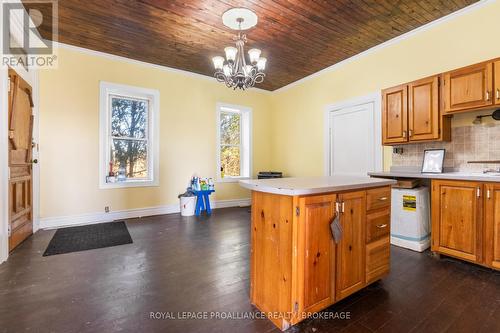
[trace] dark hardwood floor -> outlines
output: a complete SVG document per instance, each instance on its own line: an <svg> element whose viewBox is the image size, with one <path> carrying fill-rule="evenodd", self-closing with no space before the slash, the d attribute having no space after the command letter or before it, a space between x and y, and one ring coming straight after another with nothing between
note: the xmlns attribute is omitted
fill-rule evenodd
<svg viewBox="0 0 500 333"><path fill-rule="evenodd" d="M128 220L127 224L134 244L47 257L41 257L55 231L40 231L20 246L0 268L0 332L237 332L279 332L268 320L256 319L198 319L178 319L182 312L230 312L234 315L257 311L249 303L249 225L250 215L247 208L216 209L210 218L182 218L177 214ZM421 254L392 247L392 271L388 277L331 307L327 311L339 314L348 313L351 319L310 319L292 328L293 332L500 332L500 273L480 267L449 259L434 260L428 253ZM162 312L177 319L150 319L150 312Z"/></svg>

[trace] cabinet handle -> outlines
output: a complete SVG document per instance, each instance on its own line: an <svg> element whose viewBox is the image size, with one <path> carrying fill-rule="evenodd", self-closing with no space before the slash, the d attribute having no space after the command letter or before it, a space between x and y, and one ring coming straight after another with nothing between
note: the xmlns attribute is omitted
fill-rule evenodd
<svg viewBox="0 0 500 333"><path fill-rule="evenodd" d="M343 201L341 204L341 212L344 213L345 209L345 204Z"/></svg>
<svg viewBox="0 0 500 333"><path fill-rule="evenodd" d="M376 225L377 228L382 229L387 227L387 224L379 224L381 225Z"/></svg>
<svg viewBox="0 0 500 333"><path fill-rule="evenodd" d="M477 197L479 198L481 195L481 191L479 187L477 189Z"/></svg>
<svg viewBox="0 0 500 333"><path fill-rule="evenodd" d="M486 101L489 101L490 99L490 92L488 91L486 91Z"/></svg>
<svg viewBox="0 0 500 333"><path fill-rule="evenodd" d="M377 200L381 201L385 201L388 200L388 197L381 197Z"/></svg>
<svg viewBox="0 0 500 333"><path fill-rule="evenodd" d="M413 133L412 129L411 131L410 129L408 133L409 137L412 137Z"/></svg>
<svg viewBox="0 0 500 333"><path fill-rule="evenodd" d="M487 199L490 199L491 197L490 191L488 188L487 193Z"/></svg>
<svg viewBox="0 0 500 333"><path fill-rule="evenodd" d="M403 132L403 138L406 138L406 133L407 133L405 129Z"/></svg>

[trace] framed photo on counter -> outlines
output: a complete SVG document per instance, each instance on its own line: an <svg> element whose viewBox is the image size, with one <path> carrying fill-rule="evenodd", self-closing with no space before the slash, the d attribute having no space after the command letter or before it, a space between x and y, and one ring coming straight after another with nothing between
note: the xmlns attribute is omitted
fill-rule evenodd
<svg viewBox="0 0 500 333"><path fill-rule="evenodd" d="M443 173L443 166L445 154L445 149L425 149L424 152L423 161L422 166L421 173Z"/></svg>

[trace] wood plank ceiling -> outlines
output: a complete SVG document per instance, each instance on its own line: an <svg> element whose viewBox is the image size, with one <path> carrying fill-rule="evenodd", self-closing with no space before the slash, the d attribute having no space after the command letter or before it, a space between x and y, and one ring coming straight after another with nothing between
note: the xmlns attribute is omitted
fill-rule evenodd
<svg viewBox="0 0 500 333"><path fill-rule="evenodd" d="M232 45L234 33L222 25L221 16L228 8L240 6L250 8L258 14L259 24L248 32L248 47L259 47L268 59L267 79L258 87L268 90L275 90L370 48L473 3L477 0L320 0L192 0L141 0L137 1L121 0L60 0L59 5L59 42L206 75L213 76L211 57L221 55L225 46ZM42 24L41 33L46 39L50 36Z"/></svg>

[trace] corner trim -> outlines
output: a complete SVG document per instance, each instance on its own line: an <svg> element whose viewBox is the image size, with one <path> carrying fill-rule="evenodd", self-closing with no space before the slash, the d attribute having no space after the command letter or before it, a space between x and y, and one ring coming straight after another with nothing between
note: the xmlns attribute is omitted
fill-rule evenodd
<svg viewBox="0 0 500 333"><path fill-rule="evenodd" d="M55 229L63 227L94 224L108 222L117 220L169 214L178 213L180 212L180 206L177 204L171 204L161 206L124 210L107 213L88 213L76 215L65 216L45 217L40 219L40 229ZM213 208L217 209L222 208L250 206L251 202L251 198L247 198L243 199L236 199L213 201Z"/></svg>

